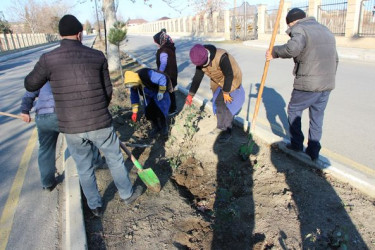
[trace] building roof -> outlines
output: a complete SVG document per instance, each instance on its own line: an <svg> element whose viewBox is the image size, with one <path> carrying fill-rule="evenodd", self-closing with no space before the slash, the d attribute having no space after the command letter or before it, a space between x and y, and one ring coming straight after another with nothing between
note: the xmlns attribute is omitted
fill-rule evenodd
<svg viewBox="0 0 375 250"><path fill-rule="evenodd" d="M171 18L167 17L162 17L156 20L158 21L163 20L167 20Z"/></svg>
<svg viewBox="0 0 375 250"><path fill-rule="evenodd" d="M145 23L147 23L147 21L143 19L130 19L127 21L128 25L137 25Z"/></svg>

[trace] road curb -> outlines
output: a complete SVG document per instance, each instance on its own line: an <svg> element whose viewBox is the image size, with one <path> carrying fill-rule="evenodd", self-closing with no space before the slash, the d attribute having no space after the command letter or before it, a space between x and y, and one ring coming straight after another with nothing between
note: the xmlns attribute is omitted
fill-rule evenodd
<svg viewBox="0 0 375 250"><path fill-rule="evenodd" d="M88 246L83 211L83 204L79 179L76 163L70 155L69 151L67 147L65 136L64 135L63 142L63 148L64 156L63 160L64 170L65 196L65 248L69 250L87 250ZM91 48L95 42L96 36L92 41Z"/></svg>
<svg viewBox="0 0 375 250"><path fill-rule="evenodd" d="M65 221L66 225L65 230L65 245L66 249L70 250L84 250L88 249L86 233L83 212L81 191L80 187L79 178L77 171L76 165L74 161L70 155L68 148L67 150L65 136L63 140L64 156L64 169L65 181L64 179L65 187Z"/></svg>

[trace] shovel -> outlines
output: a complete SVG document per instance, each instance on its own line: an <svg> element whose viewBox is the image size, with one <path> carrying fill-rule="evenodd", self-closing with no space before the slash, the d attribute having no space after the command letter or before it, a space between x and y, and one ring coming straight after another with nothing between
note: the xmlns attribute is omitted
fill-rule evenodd
<svg viewBox="0 0 375 250"><path fill-rule="evenodd" d="M136 167L138 171L138 175L140 178L145 184L149 189L155 192L160 192L161 188L160 182L158 178L154 172L151 168L143 169L143 167L131 153L121 141L120 140L120 145L121 149L125 151L125 152L132 161L133 163Z"/></svg>
<svg viewBox="0 0 375 250"><path fill-rule="evenodd" d="M265 82L268 71L270 61L266 60L262 77L261 82L259 89L256 103L252 121L251 124L250 133L248 138L248 142L240 147L240 152L239 152L242 159L244 160L248 159L248 158L252 152L254 144L256 143L252 140L252 134L250 134L254 131L255 127L255 124L259 109L260 102L261 100ZM271 39L269 47L269 51L273 52L272 51L275 41L275 40L279 25L284 2L283 0L280 0L279 7Z"/></svg>

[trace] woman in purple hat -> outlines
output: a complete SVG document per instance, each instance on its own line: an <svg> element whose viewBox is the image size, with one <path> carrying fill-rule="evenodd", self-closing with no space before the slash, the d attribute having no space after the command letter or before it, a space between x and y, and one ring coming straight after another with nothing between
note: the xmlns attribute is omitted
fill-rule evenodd
<svg viewBox="0 0 375 250"><path fill-rule="evenodd" d="M219 134L219 143L227 142L230 140L233 120L234 116L240 111L245 99L245 93L242 84L242 72L237 62L226 50L218 48L212 45L207 45L195 44L190 51L190 58L193 64L196 65L196 69L188 95L186 99L186 104L191 105L193 98L199 87L204 75L206 75L211 79L210 83L213 94L213 111L217 118L217 128L210 133Z"/></svg>

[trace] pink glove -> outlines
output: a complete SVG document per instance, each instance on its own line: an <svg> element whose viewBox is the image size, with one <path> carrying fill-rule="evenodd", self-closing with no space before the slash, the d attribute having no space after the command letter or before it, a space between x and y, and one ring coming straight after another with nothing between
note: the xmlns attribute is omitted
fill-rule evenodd
<svg viewBox="0 0 375 250"><path fill-rule="evenodd" d="M193 105L192 104L192 102L193 96L188 94L186 98L186 100L185 104L189 106Z"/></svg>
<svg viewBox="0 0 375 250"><path fill-rule="evenodd" d="M132 121L135 122L137 121L137 113L133 113L131 117Z"/></svg>

